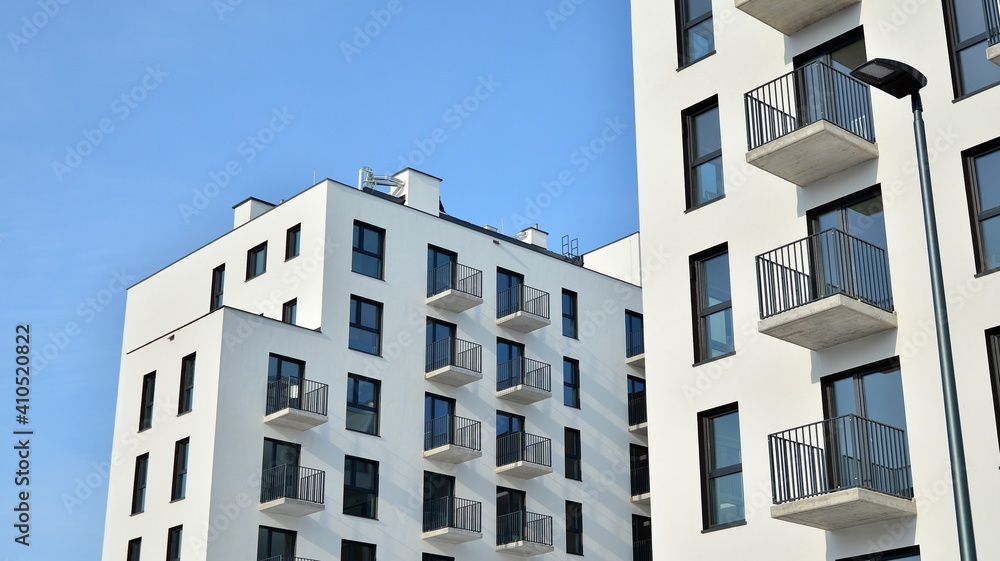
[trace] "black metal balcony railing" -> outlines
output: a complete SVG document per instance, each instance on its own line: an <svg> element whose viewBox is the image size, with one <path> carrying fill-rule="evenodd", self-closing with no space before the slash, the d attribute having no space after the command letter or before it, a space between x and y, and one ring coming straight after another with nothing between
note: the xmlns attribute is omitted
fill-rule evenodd
<svg viewBox="0 0 1000 561"><path fill-rule="evenodd" d="M821 62L817 61L795 70L744 95L747 126L748 150L752 150L815 122L826 120L870 142L875 143L869 86Z"/></svg>
<svg viewBox="0 0 1000 561"><path fill-rule="evenodd" d="M504 545L522 541L552 546L552 517L524 511L519 511L498 516L496 533L497 545Z"/></svg>
<svg viewBox="0 0 1000 561"><path fill-rule="evenodd" d="M447 445L454 445L477 451L481 451L481 422L453 415L451 416L442 416L425 422L425 434L424 451Z"/></svg>
<svg viewBox="0 0 1000 561"><path fill-rule="evenodd" d="M482 298L482 271L455 262L442 265L428 271L427 296L429 297L451 289L479 298Z"/></svg>
<svg viewBox="0 0 1000 561"><path fill-rule="evenodd" d="M284 377L268 381L267 393L266 414L270 415L277 411L290 408L314 413L326 416L328 408L328 385L310 380L291 377Z"/></svg>
<svg viewBox="0 0 1000 561"><path fill-rule="evenodd" d="M906 434L903 430L854 415L847 415L776 433L768 436L773 498L774 505L851 488L863 488L906 499L914 498Z"/></svg>
<svg viewBox="0 0 1000 561"><path fill-rule="evenodd" d="M834 229L830 229L757 256L756 261L761 319L766 318L836 294L841 294L890 312L894 311L887 255L884 249Z"/></svg>
<svg viewBox="0 0 1000 561"><path fill-rule="evenodd" d="M989 47L1000 43L1000 0L983 0L986 19L986 24L989 37Z"/></svg>
<svg viewBox="0 0 1000 561"><path fill-rule="evenodd" d="M315 469L286 464L267 469L262 472L261 489L261 504L281 498L293 499L322 504L324 503L325 472Z"/></svg>
<svg viewBox="0 0 1000 561"><path fill-rule="evenodd" d="M481 533L481 502L455 497L443 497L424 502L423 511L423 531L426 532L446 528L453 528L466 531Z"/></svg>
<svg viewBox="0 0 1000 561"><path fill-rule="evenodd" d="M633 542L633 561L652 561L653 557L652 552L652 540L642 540L640 541Z"/></svg>
<svg viewBox="0 0 1000 561"><path fill-rule="evenodd" d="M519 385L526 385L547 392L551 392L551 365L524 357L519 357L512 360L498 364L497 369L497 392Z"/></svg>
<svg viewBox="0 0 1000 561"><path fill-rule="evenodd" d="M648 465L631 469L630 477L631 496L637 496L650 493L650 473Z"/></svg>
<svg viewBox="0 0 1000 561"><path fill-rule="evenodd" d="M262 561L316 561L316 560L297 557L283 556L285 555L280 555L274 556L261 560Z"/></svg>
<svg viewBox="0 0 1000 561"><path fill-rule="evenodd" d="M504 435L497 438L496 462L498 467L507 465L522 461L548 467L552 466L551 451L551 440L540 436L521 432Z"/></svg>
<svg viewBox="0 0 1000 561"><path fill-rule="evenodd" d="M482 346L478 344L453 337L433 342L427 345L426 354L426 372L430 372L450 365L480 373L482 369Z"/></svg>
<svg viewBox="0 0 1000 561"><path fill-rule="evenodd" d="M517 285L498 292L497 297L497 319L501 318L521 311L547 319L549 318L549 293L524 285Z"/></svg>
<svg viewBox="0 0 1000 561"><path fill-rule="evenodd" d="M630 394L628 400L628 421L630 426L634 426L647 422L647 404L645 392L635 394Z"/></svg>
<svg viewBox="0 0 1000 561"><path fill-rule="evenodd" d="M644 353L644 346L643 331L640 327L640 329L633 330L626 333L626 357L630 358Z"/></svg>

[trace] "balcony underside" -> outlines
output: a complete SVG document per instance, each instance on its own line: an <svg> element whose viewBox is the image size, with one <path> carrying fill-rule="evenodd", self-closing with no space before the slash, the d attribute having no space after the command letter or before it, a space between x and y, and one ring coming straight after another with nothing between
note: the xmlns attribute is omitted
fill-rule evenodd
<svg viewBox="0 0 1000 561"><path fill-rule="evenodd" d="M859 3L862 0L735 0L735 7L786 35L790 35L852 5Z"/></svg>
<svg viewBox="0 0 1000 561"><path fill-rule="evenodd" d="M289 428L296 430L304 431L320 425L326 423L328 419L328 416L293 408L285 408L264 417L263 422L271 426Z"/></svg>
<svg viewBox="0 0 1000 561"><path fill-rule="evenodd" d="M457 464L476 459L482 456L481 450L476 450L469 448L452 444L447 444L423 452L423 457L427 459L449 463Z"/></svg>
<svg viewBox="0 0 1000 561"><path fill-rule="evenodd" d="M648 431L647 428L649 424L645 421L634 425L630 425L628 429L630 433L639 435L646 436Z"/></svg>
<svg viewBox="0 0 1000 561"><path fill-rule="evenodd" d="M462 367L452 365L448 365L430 372L425 373L425 379L429 381L440 383L451 386L458 387L481 380L483 376L482 374Z"/></svg>
<svg viewBox="0 0 1000 561"><path fill-rule="evenodd" d="M847 297L841 294L836 294L759 321L757 331L812 350L820 350L859 339L884 331L897 328L896 314Z"/></svg>
<svg viewBox="0 0 1000 561"><path fill-rule="evenodd" d="M869 160L878 157L878 146L826 120L820 120L769 142L748 152L745 159L748 163L800 186L805 186Z"/></svg>
<svg viewBox="0 0 1000 561"><path fill-rule="evenodd" d="M527 333L549 325L550 320L541 316L523 311L514 312L496 320L497 325L505 328L524 333Z"/></svg>
<svg viewBox="0 0 1000 561"><path fill-rule="evenodd" d="M646 505L650 505L650 501L651 493L643 493L638 495L632 495L630 499L632 504Z"/></svg>
<svg viewBox="0 0 1000 561"><path fill-rule="evenodd" d="M472 308L483 303L483 298L454 289L449 289L426 298L426 303L431 306L456 313L460 313Z"/></svg>
<svg viewBox="0 0 1000 561"><path fill-rule="evenodd" d="M448 543L457 544L477 540L482 538L482 533L448 527L423 532L421 538L425 540L430 540Z"/></svg>
<svg viewBox="0 0 1000 561"><path fill-rule="evenodd" d="M523 479L530 479L552 473L552 467L530 462L522 461L518 461L502 466L498 466L495 473Z"/></svg>
<svg viewBox="0 0 1000 561"><path fill-rule="evenodd" d="M644 369L645 365L645 357L644 353L640 353L631 357L626 357L626 365L631 366L638 369Z"/></svg>
<svg viewBox="0 0 1000 561"><path fill-rule="evenodd" d="M268 514L282 515L296 517L303 517L324 510L324 504L289 498L279 498L259 505L259 510Z"/></svg>
<svg viewBox="0 0 1000 561"><path fill-rule="evenodd" d="M495 546L497 552L517 555L527 557L549 553L555 550L553 546L544 544L526 541L518 541L507 544Z"/></svg>
<svg viewBox="0 0 1000 561"><path fill-rule="evenodd" d="M496 396L499 398L526 405L534 403L551 397L551 392L525 384L519 384L496 392Z"/></svg>
<svg viewBox="0 0 1000 561"><path fill-rule="evenodd" d="M854 488L771 506L772 518L830 531L917 515L916 502L862 488Z"/></svg>
<svg viewBox="0 0 1000 561"><path fill-rule="evenodd" d="M995 64L1000 65L1000 43L988 47L987 52L987 58Z"/></svg>

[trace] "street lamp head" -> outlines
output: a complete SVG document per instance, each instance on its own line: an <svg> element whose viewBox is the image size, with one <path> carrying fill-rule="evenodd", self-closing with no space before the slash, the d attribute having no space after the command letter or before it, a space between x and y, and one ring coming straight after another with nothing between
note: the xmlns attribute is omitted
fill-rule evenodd
<svg viewBox="0 0 1000 561"><path fill-rule="evenodd" d="M865 83L875 87L900 99L916 93L928 83L924 75L909 65L889 59L876 58L857 67L850 73L853 77Z"/></svg>

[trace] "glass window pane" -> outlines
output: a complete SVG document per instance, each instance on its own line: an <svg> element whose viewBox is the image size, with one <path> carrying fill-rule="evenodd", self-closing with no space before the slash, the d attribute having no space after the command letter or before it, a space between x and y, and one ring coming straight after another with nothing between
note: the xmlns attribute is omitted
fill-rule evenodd
<svg viewBox="0 0 1000 561"><path fill-rule="evenodd" d="M963 42L986 32L985 16L982 2L979 0L952 0L952 4L955 12L955 24L958 31L958 41Z"/></svg>
<svg viewBox="0 0 1000 561"><path fill-rule="evenodd" d="M735 351L734 342L732 312L731 307L705 317L706 326L707 346L707 358L712 358Z"/></svg>
<svg viewBox="0 0 1000 561"><path fill-rule="evenodd" d="M726 467L742 463L741 456L739 421L739 414L735 412L710 419L712 432L711 469Z"/></svg>
<svg viewBox="0 0 1000 561"><path fill-rule="evenodd" d="M692 136L695 160L701 158L721 149L721 139L720 120L718 106L703 112L693 117L693 127Z"/></svg>
<svg viewBox="0 0 1000 561"><path fill-rule="evenodd" d="M692 178L694 199L691 206L696 206L715 199L724 194L724 180L722 166L722 158L718 157L702 164L694 168Z"/></svg>
<svg viewBox="0 0 1000 561"><path fill-rule="evenodd" d="M1000 215L985 221L981 223L984 253L985 253L984 264L987 270L1000 268Z"/></svg>
<svg viewBox="0 0 1000 561"><path fill-rule="evenodd" d="M349 348L372 354L378 354L378 335L369 331L353 327L351 327L349 337Z"/></svg>
<svg viewBox="0 0 1000 561"><path fill-rule="evenodd" d="M348 429L371 434L376 434L377 418L375 413L370 411L359 409L354 407L348 406L347 411L346 425Z"/></svg>
<svg viewBox="0 0 1000 561"><path fill-rule="evenodd" d="M373 230L366 230L363 242L363 247L364 251L374 254L381 254L380 247L381 249L381 234Z"/></svg>
<svg viewBox="0 0 1000 561"><path fill-rule="evenodd" d="M688 63L698 60L711 52L715 50L713 23L712 18L710 18L688 29L685 33L685 47L686 59Z"/></svg>
<svg viewBox="0 0 1000 561"><path fill-rule="evenodd" d="M375 328L377 327L377 315L378 307L372 304L363 302L361 304L361 310L360 323L366 327Z"/></svg>
<svg viewBox="0 0 1000 561"><path fill-rule="evenodd" d="M1000 149L975 158L975 171L979 193L979 207L982 212L1000 206Z"/></svg>
<svg viewBox="0 0 1000 561"><path fill-rule="evenodd" d="M711 0L685 0L684 7L687 21L690 21L699 17L712 11L712 4Z"/></svg>
<svg viewBox="0 0 1000 561"><path fill-rule="evenodd" d="M958 52L958 58L960 69L962 94L968 94L1000 82L1000 67L989 61L984 54L987 47L987 40L983 40Z"/></svg>
<svg viewBox="0 0 1000 561"><path fill-rule="evenodd" d="M710 521L712 526L743 520L745 517L744 513L742 472L729 475L710 480L709 487Z"/></svg>
<svg viewBox="0 0 1000 561"><path fill-rule="evenodd" d="M883 249L887 248L887 243L884 216L884 210L881 196L879 195L846 208L847 233Z"/></svg>

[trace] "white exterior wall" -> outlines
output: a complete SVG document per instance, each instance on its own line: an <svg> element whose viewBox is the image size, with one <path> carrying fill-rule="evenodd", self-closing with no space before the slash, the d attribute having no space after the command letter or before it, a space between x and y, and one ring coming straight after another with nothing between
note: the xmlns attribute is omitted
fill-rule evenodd
<svg viewBox="0 0 1000 561"><path fill-rule="evenodd" d="M649 515L649 507L630 504L628 443L646 444L644 438L628 433L626 375L636 372L625 364L624 309L642 312L640 288L537 251L509 237L497 237L327 180L137 284L129 293L116 434L128 434L137 424L142 374L157 369L156 399L176 400L181 356L198 351L193 412L175 421L173 413L147 431L151 462L146 513L129 518L134 457L122 461L112 470L104 559L120 559L130 538L143 536L143 558L163 557L167 528L184 523L184 559L255 559L258 525L297 530L297 556L321 561L339 559L341 538L377 544L379 559L417 559L422 551L464 559L510 559L510 555L495 553L495 495L498 484L527 492L527 511L553 516L554 551L544 558L566 559L565 500L583 502L585 555L603 559L631 558L631 514ZM265 436L302 444L301 466L326 471L325 511L297 519L258 512L261 453ZM305 378L329 385L329 422L304 432L263 425L269 352L306 361ZM482 502L482 540L456 545L421 540L423 472L427 470L456 476L456 496ZM482 421L482 458L456 465L422 459L425 391L456 399L456 415ZM425 322L429 316L457 324L456 337L482 344L483 380L457 388L424 380ZM526 432L552 439L552 473L528 481L495 474L495 416L497 409L525 416ZM425 305L428 243L457 252L459 262L483 271L483 303L459 315ZM495 398L497 336L524 343L526 356L552 366L552 397L528 406ZM550 325L526 335L496 325L496 267L523 273L525 284L550 293ZM341 514L344 454L379 461L378 521ZM345 403L348 372L381 379L380 437L345 430ZM354 294L383 303L382 357L347 349L350 295ZM384 281L351 272L352 221L359 220L385 229ZM187 499L167 506L174 441L188 434L192 437ZM583 482L564 478L564 428L568 426L582 431ZM562 405L562 357L580 360L582 409ZM561 333L561 289L575 290L579 299L579 340L566 338ZM243 282L246 250L269 239L268 271L261 277ZM203 317L207 310L212 268L227 262L225 308ZM288 281L286 272L324 239L317 272ZM302 221L302 256L283 264L284 230ZM280 303L297 296L299 327L257 317L280 318ZM257 301L278 290L275 312L263 310ZM134 456L122 437L115 440L115 451ZM158 338L131 354L127 351Z"/></svg>
<svg viewBox="0 0 1000 561"><path fill-rule="evenodd" d="M745 163L747 148L743 94L792 70L793 57L863 24L868 56L899 59L918 67L930 80L923 94L932 161L932 169L974 515L981 560L1000 558L1000 544L993 530L1000 522L997 433L990 387L984 330L1000 324L1000 275L976 276L961 151L1000 135L1000 89L992 89L954 103L942 2L865 1L788 37L734 8L732 0L713 0L717 53L678 72L674 2L632 0L640 217L644 253L653 248L670 258L666 271L644 275L645 324L650 415L653 512L655 558L668 559L675 555L703 559L746 559L781 558L828 561L919 544L923 559L956 559L958 549L922 215L909 102L871 91L879 158L802 188ZM896 355L900 358L918 517L830 532L770 519L771 494L766 435L823 419L820 378ZM878 183L882 188L897 329L816 353L757 332L758 308L754 256L807 236L806 211ZM697 413L733 402L739 403L747 525L703 534ZM736 355L694 367L689 256L728 241ZM681 111L716 94L719 98L726 198L685 214L685 173Z"/></svg>
<svg viewBox="0 0 1000 561"><path fill-rule="evenodd" d="M641 265L641 253L640 236L638 232L582 255L585 267L636 285L641 285L642 270Z"/></svg>

